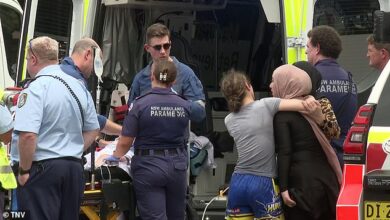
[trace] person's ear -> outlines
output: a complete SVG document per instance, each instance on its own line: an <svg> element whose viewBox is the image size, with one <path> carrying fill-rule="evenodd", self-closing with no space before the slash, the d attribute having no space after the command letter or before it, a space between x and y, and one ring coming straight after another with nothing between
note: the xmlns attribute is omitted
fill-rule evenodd
<svg viewBox="0 0 390 220"><path fill-rule="evenodd" d="M388 51L386 49L382 48L380 51L381 55L385 57L389 57L390 55Z"/></svg>
<svg viewBox="0 0 390 220"><path fill-rule="evenodd" d="M151 74L150 75L151 81L155 81L155 78L153 73Z"/></svg>
<svg viewBox="0 0 390 220"><path fill-rule="evenodd" d="M88 60L90 56L92 60L92 50L91 49L87 49L86 51L85 49L84 56L84 60Z"/></svg>
<svg viewBox="0 0 390 220"><path fill-rule="evenodd" d="M38 61L36 56L34 55L30 55L31 62L34 66L37 62Z"/></svg>
<svg viewBox="0 0 390 220"><path fill-rule="evenodd" d="M316 54L319 54L320 52L320 44L317 44L315 48Z"/></svg>
<svg viewBox="0 0 390 220"><path fill-rule="evenodd" d="M151 46L147 44L144 44L144 47L145 51L150 52L150 50Z"/></svg>
<svg viewBox="0 0 390 220"><path fill-rule="evenodd" d="M245 85L246 88L249 92L252 87L250 83L246 82Z"/></svg>

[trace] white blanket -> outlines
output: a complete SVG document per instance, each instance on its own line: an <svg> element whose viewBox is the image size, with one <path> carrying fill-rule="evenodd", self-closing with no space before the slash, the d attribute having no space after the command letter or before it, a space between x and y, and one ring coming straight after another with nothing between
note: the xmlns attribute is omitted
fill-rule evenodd
<svg viewBox="0 0 390 220"><path fill-rule="evenodd" d="M97 152L95 152L95 168L97 168L101 166L106 166L104 159L113 154L113 151L116 149L117 139L106 146L101 150ZM125 155L126 156L122 157L119 163L118 167L122 169L127 173L130 175L131 163L131 159L134 154L133 146ZM87 162L84 166L84 169L89 170L91 169L91 153L85 155Z"/></svg>

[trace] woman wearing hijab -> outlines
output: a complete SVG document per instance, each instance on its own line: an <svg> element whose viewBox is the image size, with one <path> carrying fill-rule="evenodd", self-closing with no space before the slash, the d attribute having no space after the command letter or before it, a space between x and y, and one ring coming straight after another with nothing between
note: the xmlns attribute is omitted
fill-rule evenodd
<svg viewBox="0 0 390 220"><path fill-rule="evenodd" d="M329 140L334 139L338 139L340 135L340 128L337 121L336 117L329 99L323 96L318 98L317 91L320 86L322 78L321 74L313 65L306 61L297 61L293 65L305 71L309 75L312 84L312 88L310 94L317 99L320 104L324 117L324 120L317 123L326 136Z"/></svg>
<svg viewBox="0 0 390 220"><path fill-rule="evenodd" d="M278 112L274 118L274 131L277 156L279 183L282 198L286 206L285 213L286 219L324 220L335 219L335 211L337 198L339 191L339 186L342 180L341 169L336 155L327 138L313 119L307 115L296 112ZM273 96L286 99L301 99L310 93L312 88L310 77L302 70L292 65L287 65L279 66L274 72L272 78L272 82L270 86Z"/></svg>

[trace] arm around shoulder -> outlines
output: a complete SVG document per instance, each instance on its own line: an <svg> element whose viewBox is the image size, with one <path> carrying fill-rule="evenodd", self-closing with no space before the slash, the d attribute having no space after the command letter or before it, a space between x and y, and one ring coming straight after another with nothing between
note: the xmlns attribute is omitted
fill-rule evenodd
<svg viewBox="0 0 390 220"><path fill-rule="evenodd" d="M303 103L303 100L297 99L281 99L278 110L281 111L301 111L305 110Z"/></svg>

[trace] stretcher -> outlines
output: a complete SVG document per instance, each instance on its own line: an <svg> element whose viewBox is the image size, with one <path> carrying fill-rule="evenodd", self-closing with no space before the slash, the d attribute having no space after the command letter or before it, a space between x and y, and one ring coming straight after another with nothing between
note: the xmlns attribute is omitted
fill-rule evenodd
<svg viewBox="0 0 390 220"><path fill-rule="evenodd" d="M125 213L126 219L135 220L136 218L135 212L136 208L136 202L131 177L118 166L101 166L95 170L95 154L91 153L91 170L85 170L84 174L86 181L85 189L81 207L81 213L85 215L90 220L94 220L105 219L112 220L116 219L121 213ZM95 146L91 148L91 152L95 152Z"/></svg>

